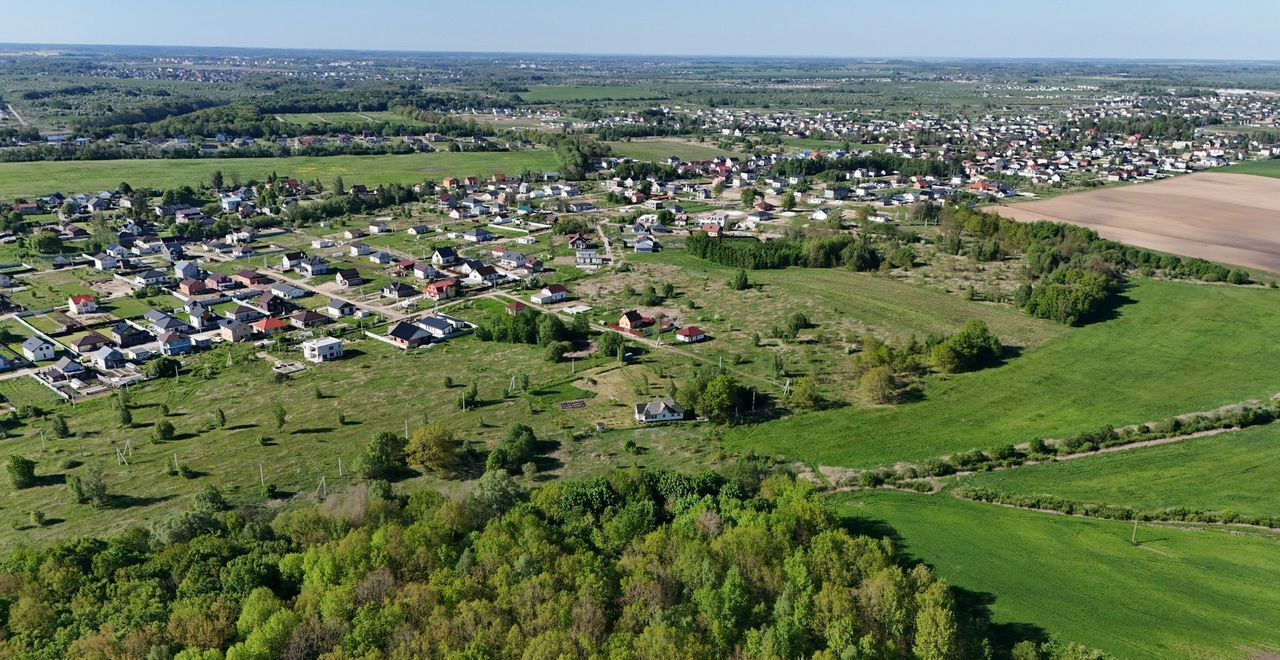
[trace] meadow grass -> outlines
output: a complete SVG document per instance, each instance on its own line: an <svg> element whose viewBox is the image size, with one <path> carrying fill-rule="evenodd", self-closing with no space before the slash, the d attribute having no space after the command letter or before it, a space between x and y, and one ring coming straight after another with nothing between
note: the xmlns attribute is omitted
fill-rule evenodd
<svg viewBox="0 0 1280 660"><path fill-rule="evenodd" d="M115 189L122 181L136 187L170 188L207 182L215 170L221 170L228 182L236 175L243 181L266 178L271 172L305 181L318 180L327 187L336 176L342 176L347 184L409 184L452 176L488 176L496 172L516 175L527 169L539 172L559 169L555 155L546 149L509 152L432 153L422 154L269 158L222 158L179 160L53 161L0 164L0 198L31 197L57 192L80 192Z"/></svg>
<svg viewBox="0 0 1280 660"><path fill-rule="evenodd" d="M603 85L599 86L583 85L581 86L547 86L535 87L525 92L521 92L520 96L527 101L536 103L549 102L607 100L629 100L659 98L665 97L662 93L653 89L641 87L620 85Z"/></svg>
<svg viewBox="0 0 1280 660"><path fill-rule="evenodd" d="M1055 634L1123 658L1246 658L1259 651L1280 649L1280 590L1275 589L1275 576L1280 573L1280 540L1268 534L1234 534L1212 529L1191 530L1160 525L1139 525L1136 535L1139 545L1131 545L1132 523L1067 517L975 503L948 497L871 491L835 498L838 511L865 533L895 536L898 548L912 558L927 563L958 588L971 590L963 600L989 605L998 636L1021 637L1030 632Z"/></svg>
<svg viewBox="0 0 1280 660"><path fill-rule="evenodd" d="M1269 160L1251 161L1236 164L1223 168L1212 170L1215 172L1253 175L1274 178L1280 178L1280 159L1273 159Z"/></svg>
<svg viewBox="0 0 1280 660"><path fill-rule="evenodd" d="M711 144L702 144L683 140L663 139L646 139L626 142L608 142L614 155L645 161L662 162L673 156L686 161L695 161L710 160L719 156L739 157L739 153L721 149Z"/></svg>
<svg viewBox="0 0 1280 660"><path fill-rule="evenodd" d="M1114 318L1071 330L1040 347L1029 349L996 368L951 377L927 379L922 402L878 407L852 406L794 416L732 431L725 437L730 445L827 465L871 467L914 461L970 449L986 449L1097 429L1109 423L1120 427L1275 394L1280 354L1272 349L1270 337L1280 330L1280 292L1264 289L1139 280L1123 294L1130 301L1117 308ZM912 303L905 308L921 315L928 309Z"/></svg>
<svg viewBox="0 0 1280 660"><path fill-rule="evenodd" d="M1101 455L1087 458L973 475L959 480L957 484L979 486L1014 495L1052 495L1075 501L1128 507L1142 511L1157 511L1165 508L1183 506L1216 511L1231 510L1248 514L1280 515L1280 494L1274 486L1280 482L1280 426L1269 425L1166 445Z"/></svg>

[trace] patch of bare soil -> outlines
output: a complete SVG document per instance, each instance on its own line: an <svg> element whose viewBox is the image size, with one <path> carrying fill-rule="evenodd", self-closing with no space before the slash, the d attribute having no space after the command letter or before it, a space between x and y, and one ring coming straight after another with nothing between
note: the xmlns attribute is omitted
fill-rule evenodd
<svg viewBox="0 0 1280 660"><path fill-rule="evenodd" d="M1048 200L997 208L1001 215L1019 221L1053 220L1092 228L1104 238L1155 250L1280 273L1280 232L1276 231L1280 210L1280 179L1257 176L1208 172L1174 178L1152 183L1104 189L1067 195Z"/></svg>

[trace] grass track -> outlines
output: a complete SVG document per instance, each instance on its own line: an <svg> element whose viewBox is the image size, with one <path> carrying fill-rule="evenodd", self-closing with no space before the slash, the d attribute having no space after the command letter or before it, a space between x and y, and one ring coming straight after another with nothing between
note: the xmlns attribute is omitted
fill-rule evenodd
<svg viewBox="0 0 1280 660"><path fill-rule="evenodd" d="M1138 527L1139 548L1129 544L1132 524L1065 517L973 503L948 497L881 492L844 496L837 500L840 512L871 533L888 531L899 536L899 547L913 558L926 562L956 586L980 592L979 599L989 599L994 621L1005 626L1031 625L1124 658L1245 658L1253 649L1280 649L1280 590L1275 588L1275 576L1280 574L1280 539L1235 535L1214 530L1194 531L1156 526Z"/></svg>
<svg viewBox="0 0 1280 660"><path fill-rule="evenodd" d="M1280 515L1280 494L1275 487L1280 481L1280 426L1270 425L1174 444L1108 454L1089 458L975 475L965 478L963 483L991 488L1001 492L1030 495L1049 494L1077 501L1131 507L1137 510L1153 511L1169 507L1185 506L1208 510L1231 509L1242 513Z"/></svg>
<svg viewBox="0 0 1280 660"><path fill-rule="evenodd" d="M428 178L438 180L446 176L487 176L495 172L517 174L525 169L541 172L559 168L554 153L544 150L512 152L441 153L393 155L267 158L219 158L183 160L152 160L37 162L0 164L0 198L31 197L57 192L71 193L113 190L123 181L135 187L167 188L207 181L214 170L221 170L228 179L235 173L243 180L264 178L272 172L306 181L316 179L327 186L339 174L349 183L382 184L420 182Z"/></svg>

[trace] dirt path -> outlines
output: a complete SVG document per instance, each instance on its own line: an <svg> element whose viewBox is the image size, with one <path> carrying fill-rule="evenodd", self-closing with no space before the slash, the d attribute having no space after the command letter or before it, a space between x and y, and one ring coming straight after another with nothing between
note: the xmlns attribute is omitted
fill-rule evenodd
<svg viewBox="0 0 1280 660"><path fill-rule="evenodd" d="M17 111L11 103L6 105L8 113L14 116L21 126L25 127L29 126L29 122L20 114Z"/></svg>

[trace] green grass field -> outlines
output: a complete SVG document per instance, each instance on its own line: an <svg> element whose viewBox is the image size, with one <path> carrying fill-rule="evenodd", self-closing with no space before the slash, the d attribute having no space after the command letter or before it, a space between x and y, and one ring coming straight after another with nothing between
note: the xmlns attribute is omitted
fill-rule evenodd
<svg viewBox="0 0 1280 660"><path fill-rule="evenodd" d="M1273 178L1280 178L1280 159L1270 159L1272 160L1251 161L1213 170L1214 172L1263 176Z"/></svg>
<svg viewBox="0 0 1280 660"><path fill-rule="evenodd" d="M276 115L278 119L288 123L301 126L311 124L339 123L344 124L364 124L384 121L408 124L422 124L419 121L407 118L389 111L380 111L358 112L307 113L292 113Z"/></svg>
<svg viewBox="0 0 1280 660"><path fill-rule="evenodd" d="M223 159L36 162L0 164L0 198L29 197L56 192L78 192L114 189L123 181L137 187L167 188L207 181L214 170L221 170L228 179L235 174L245 181L252 178L263 179L272 172L306 181L318 180L326 185L340 174L348 184L361 183L368 184L413 183L450 176L487 176L496 172L517 174L526 169L538 172L559 169L555 155L546 149L514 152L440 153L394 155L272 158L227 158Z"/></svg>
<svg viewBox="0 0 1280 660"><path fill-rule="evenodd" d="M1071 330L1043 347L1029 350L1000 367L928 382L922 402L870 409L850 407L802 415L730 432L726 438L733 447L779 454L824 465L869 467L920 460L961 450L982 449L1093 430L1107 424L1120 425L1143 422L1274 394L1280 387L1274 375L1280 366L1280 352L1272 350L1270 337L1280 330L1280 291L1140 280L1124 294L1133 301L1118 308L1114 319ZM905 308L925 313L918 305L904 304Z"/></svg>
<svg viewBox="0 0 1280 660"><path fill-rule="evenodd" d="M646 139L627 142L607 142L615 155L646 161L661 162L673 156L689 161L710 160L718 156L739 157L739 152L725 151L709 143L703 144L675 139Z"/></svg>
<svg viewBox="0 0 1280 660"><path fill-rule="evenodd" d="M664 98L664 94L656 90L648 88L622 85L604 86L549 86L535 87L526 92L519 93L521 97L527 101L536 103L547 102L609 100L628 100Z"/></svg>
<svg viewBox="0 0 1280 660"><path fill-rule="evenodd" d="M973 503L948 497L882 492L838 497L839 511L868 533L890 533L898 536L898 547L911 557L929 564L956 586L976 592L978 600L988 600L993 619L1006 630L1031 626L1124 658L1245 658L1262 649L1280 650L1280 591L1275 588L1275 576L1280 574L1280 540L1266 535L1237 535L1214 530L1191 531L1161 526L1139 526L1137 547L1128 543L1133 527L1130 523L1072 518Z"/></svg>
<svg viewBox="0 0 1280 660"><path fill-rule="evenodd" d="M1076 460L980 474L964 478L957 483L987 487L1004 493L1033 495L1048 494L1076 501L1129 507L1143 511L1154 511L1168 507L1185 506L1206 510L1234 510L1242 513L1273 515L1280 514L1280 494L1274 486L1280 482L1280 426L1254 428L1175 444L1121 452Z"/></svg>

